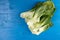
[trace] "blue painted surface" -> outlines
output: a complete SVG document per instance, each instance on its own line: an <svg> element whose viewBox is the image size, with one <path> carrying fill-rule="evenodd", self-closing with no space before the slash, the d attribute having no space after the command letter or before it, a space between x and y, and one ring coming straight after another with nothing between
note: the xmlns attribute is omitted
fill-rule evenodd
<svg viewBox="0 0 60 40"><path fill-rule="evenodd" d="M24 11L26 11L30 9L34 6L35 3L36 5L36 2L41 1L41 0L0 0L0 40L60 40L60 0L53 0L54 3L56 7L56 10L54 15L52 19L53 24L54 24L51 28L46 31L42 33L38 36L32 34L28 28L27 24L25 23L24 19L20 18L20 13ZM45 0L42 0L43 1Z"/></svg>

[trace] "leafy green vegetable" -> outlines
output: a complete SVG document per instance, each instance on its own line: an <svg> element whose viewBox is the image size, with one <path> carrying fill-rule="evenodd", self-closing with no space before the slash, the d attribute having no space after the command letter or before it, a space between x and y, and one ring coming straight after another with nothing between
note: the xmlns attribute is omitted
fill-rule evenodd
<svg viewBox="0 0 60 40"><path fill-rule="evenodd" d="M51 19L54 13L55 9L55 7L52 1L50 0L43 2L38 2L31 10L21 13L20 17L21 16L23 18L25 18L25 20L27 23L28 27L31 31L32 33L38 35L49 28L50 26L51 28L52 24Z"/></svg>

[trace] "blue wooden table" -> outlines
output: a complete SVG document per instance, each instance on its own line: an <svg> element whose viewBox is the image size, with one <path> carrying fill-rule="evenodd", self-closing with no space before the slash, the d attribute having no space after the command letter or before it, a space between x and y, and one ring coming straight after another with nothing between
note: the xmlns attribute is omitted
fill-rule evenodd
<svg viewBox="0 0 60 40"><path fill-rule="evenodd" d="M38 36L37 35L33 35L28 28L27 24L25 23L24 19L21 18L20 15L21 12L29 10L37 3L35 2L42 1L40 0L0 0L0 40L60 40L60 0L51 0L54 2L56 9L55 13L52 19L53 24L54 24L51 28L46 31L42 33ZM45 0L42 0L43 1Z"/></svg>

